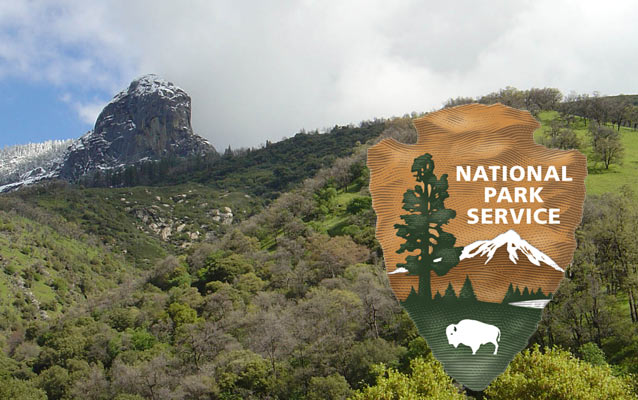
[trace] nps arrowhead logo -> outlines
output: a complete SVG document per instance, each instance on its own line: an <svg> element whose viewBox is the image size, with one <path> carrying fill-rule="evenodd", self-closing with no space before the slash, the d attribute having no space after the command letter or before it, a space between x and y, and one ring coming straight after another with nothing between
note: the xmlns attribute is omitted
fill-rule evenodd
<svg viewBox="0 0 638 400"><path fill-rule="evenodd" d="M498 104L490 106L475 104L441 110L413 121L419 136L416 144L408 146L387 138L368 150L368 166L371 172L370 188L377 217L377 238L382 246L391 288L448 374L471 390L482 390L505 369L516 353L524 349L535 330L543 312L564 275L564 267L570 263L576 245L574 232L581 218L585 192L586 158L580 152L548 149L533 142L533 132L540 125L529 113Z"/></svg>

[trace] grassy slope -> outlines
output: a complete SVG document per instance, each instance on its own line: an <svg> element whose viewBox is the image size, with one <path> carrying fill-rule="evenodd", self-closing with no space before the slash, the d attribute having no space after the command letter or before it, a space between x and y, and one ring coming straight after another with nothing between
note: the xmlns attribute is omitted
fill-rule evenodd
<svg viewBox="0 0 638 400"><path fill-rule="evenodd" d="M578 118L572 127L582 140L583 146L582 150L588 158L588 176L586 179L586 189L588 195L598 195L603 193L617 191L622 185L628 185L634 187L638 187L638 132L628 128L621 127L620 131L625 149L624 157L622 165L612 164L608 170L605 170L601 163L596 164L591 161L591 148L587 132L587 127L582 119ZM552 120L558 117L558 113L554 111L540 113L539 117L541 121L542 127L534 133L537 141L542 135L545 130L549 129L549 125Z"/></svg>
<svg viewBox="0 0 638 400"><path fill-rule="evenodd" d="M211 210L232 207L235 218L240 220L262 208L262 203L258 198L247 196L243 192L219 190L198 184L188 183L169 187L140 187L108 189L104 188L83 189L66 184L56 184L43 188L30 188L10 195L24 202L62 216L65 220L78 225L83 231L97 236L106 243L126 252L128 259L137 266L145 268L168 253L177 251L178 244L191 240L175 233L170 243L162 242L157 235L143 231L140 227L148 228L136 215L137 211L153 210L159 218L166 220L184 221L187 231L205 233L210 230L218 230L219 224L211 220Z"/></svg>
<svg viewBox="0 0 638 400"><path fill-rule="evenodd" d="M72 306L83 304L86 300L137 276L143 273L168 254L179 254L185 251L180 244L203 240L207 232L213 231L220 236L228 227L212 220L212 210L232 207L235 220L241 220L262 209L264 203L260 199L242 192L221 190L193 183L166 187L100 188L86 189L65 184L54 183L44 186L37 186L0 196L0 330L17 327L24 321L42 317L41 309L51 318L62 314ZM179 221L172 226L182 225L182 220L187 227L180 234L174 230L169 241L164 241L136 216L138 210L153 210L159 219ZM192 239L184 232L201 232L197 240Z"/></svg>
<svg viewBox="0 0 638 400"><path fill-rule="evenodd" d="M41 218L31 218L19 215L15 212L2 210L0 214L0 247L1 251L0 294L0 329L5 329L20 321L40 317L43 310L49 318L59 315L69 307L85 300L86 297L117 285L123 279L127 270L124 258L98 242L94 237L78 233L74 226L51 217L51 225L44 223Z"/></svg>

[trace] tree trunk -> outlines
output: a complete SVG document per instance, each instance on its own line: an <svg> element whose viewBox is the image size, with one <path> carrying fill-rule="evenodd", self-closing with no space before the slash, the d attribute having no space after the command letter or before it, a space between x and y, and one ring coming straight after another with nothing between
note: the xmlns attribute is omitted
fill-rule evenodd
<svg viewBox="0 0 638 400"><path fill-rule="evenodd" d="M630 287L628 290L629 300L629 305L631 318L634 323L638 321L638 315L636 315L636 306L633 291Z"/></svg>
<svg viewBox="0 0 638 400"><path fill-rule="evenodd" d="M376 315L377 311L376 308L373 307L373 322L374 326L375 338L379 338L378 326L377 321Z"/></svg>
<svg viewBox="0 0 638 400"><path fill-rule="evenodd" d="M431 288L430 279L430 272L429 270L425 272L427 273L423 273L419 275L419 296L423 296L425 298L429 301L432 300Z"/></svg>

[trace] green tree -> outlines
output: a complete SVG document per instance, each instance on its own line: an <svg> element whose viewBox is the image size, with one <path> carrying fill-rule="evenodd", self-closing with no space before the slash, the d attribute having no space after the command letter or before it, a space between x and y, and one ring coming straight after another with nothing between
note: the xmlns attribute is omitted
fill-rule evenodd
<svg viewBox="0 0 638 400"><path fill-rule="evenodd" d="M63 399L66 395L70 387L70 383L71 383L68 371L60 366L56 365L42 372L37 378L38 386L46 392L47 398L52 400Z"/></svg>
<svg viewBox="0 0 638 400"><path fill-rule="evenodd" d="M621 165L624 153L624 147L622 143L620 133L612 128L597 124L590 124L590 132L591 142L595 160L603 163L606 169L608 169L611 163L620 164Z"/></svg>
<svg viewBox="0 0 638 400"><path fill-rule="evenodd" d="M319 189L314 193L313 197L316 203L317 210L320 214L325 215L329 214L334 211L335 207L336 207L335 200L337 196L337 190L330 184L326 185L326 186Z"/></svg>
<svg viewBox="0 0 638 400"><path fill-rule="evenodd" d="M307 395L307 400L321 400L325 399L328 400L346 399L351 392L350 386L346 380L342 375L336 373L326 377L311 377Z"/></svg>
<svg viewBox="0 0 638 400"><path fill-rule="evenodd" d="M141 328L132 329L128 328L125 332L130 335L131 344L134 350L143 351L152 348L155 344L157 340L154 336L145 329Z"/></svg>
<svg viewBox="0 0 638 400"><path fill-rule="evenodd" d="M253 267L251 260L247 257L243 255L221 250L216 250L208 255L205 260L204 267L197 271L198 283L200 287L211 281L233 282L236 277L252 271Z"/></svg>
<svg viewBox="0 0 638 400"><path fill-rule="evenodd" d="M543 354L536 344L532 349L528 349L517 355L504 373L497 378L485 391L489 399L544 399L559 400L563 399L578 400L621 399L636 399L636 393L632 393L629 383L623 378L614 376L610 367L606 366L595 366L575 358L568 351L557 349L546 350Z"/></svg>
<svg viewBox="0 0 638 400"><path fill-rule="evenodd" d="M503 304L511 302L514 297L514 292L513 285L511 282L510 284L502 302Z"/></svg>
<svg viewBox="0 0 638 400"><path fill-rule="evenodd" d="M144 400L144 398L138 395L134 394L130 394L122 393L123 394L119 394L113 399L116 400Z"/></svg>
<svg viewBox="0 0 638 400"><path fill-rule="evenodd" d="M443 231L443 226L456 216L456 211L445 208L444 201L449 197L448 188L447 174L443 174L439 180L434 174L435 165L431 155L427 153L414 159L411 171L415 173L417 184L413 189L408 189L403 196L403 209L410 213L400 216L406 224L395 224L397 235L406 240L401 245L397 253L420 251L415 255L407 255L405 263L397 264L398 267L406 268L410 275L419 275L419 296L428 301L432 300L430 281L430 272L434 271L438 276L443 275L458 263L462 247L453 247L457 239L451 234Z"/></svg>
<svg viewBox="0 0 638 400"><path fill-rule="evenodd" d="M467 275L466 279L462 288L459 294L459 299L464 300L469 300L476 301L477 299L473 289L471 281Z"/></svg>
<svg viewBox="0 0 638 400"><path fill-rule="evenodd" d="M449 108L458 106L462 105L475 103L477 102L474 98L470 97L466 97L458 96L460 97L453 98L449 98L444 104L443 108Z"/></svg>
<svg viewBox="0 0 638 400"><path fill-rule="evenodd" d="M267 393L271 393L275 384L274 375L270 373L269 363L259 355L247 350L236 350L222 353L217 361L218 366L215 373L222 394L222 398L265 398Z"/></svg>
<svg viewBox="0 0 638 400"><path fill-rule="evenodd" d="M581 145L579 137L573 130L569 128L564 120L559 119L555 119L551 121L549 130L545 132L545 136L540 142L547 147L566 150L573 149L579 149Z"/></svg>
<svg viewBox="0 0 638 400"><path fill-rule="evenodd" d="M13 378L9 378L0 380L0 398L4 399L21 400L46 400L48 395L42 390L34 387L32 383Z"/></svg>
<svg viewBox="0 0 638 400"><path fill-rule="evenodd" d="M582 359L593 365L598 366L607 365L604 352L600 348L597 344L592 342L588 342L579 347L579 351L582 356Z"/></svg>
<svg viewBox="0 0 638 400"><path fill-rule="evenodd" d="M370 209L372 204L372 201L371 197L356 197L349 202L346 207L346 211L351 214L357 214L363 211Z"/></svg>
<svg viewBox="0 0 638 400"><path fill-rule="evenodd" d="M465 395L460 393L454 385L452 380L444 371L441 365L430 354L424 358L416 358L410 362L411 375L399 372L393 369L389 369L382 365L376 366L377 380L376 385L368 387L355 393L352 399L357 400L406 399L460 399L466 399Z"/></svg>
<svg viewBox="0 0 638 400"><path fill-rule="evenodd" d="M173 303L168 307L167 312L169 316L173 322L176 328L177 328L185 324L193 323L197 321L197 312L189 306L185 304L177 303Z"/></svg>
<svg viewBox="0 0 638 400"><path fill-rule="evenodd" d="M444 294L443 297L444 300L448 300L452 299L456 300L457 298L456 294L453 287L451 283L449 283L447 288L446 289Z"/></svg>

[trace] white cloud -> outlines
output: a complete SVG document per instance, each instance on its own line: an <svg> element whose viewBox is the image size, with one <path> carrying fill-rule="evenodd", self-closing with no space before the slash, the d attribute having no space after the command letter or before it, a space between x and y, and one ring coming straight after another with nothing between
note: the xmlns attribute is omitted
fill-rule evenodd
<svg viewBox="0 0 638 400"><path fill-rule="evenodd" d="M76 113L80 120L85 123L92 126L95 124L96 120L100 113L106 105L106 102L93 100L93 101L77 101L71 93L65 92L59 97L60 101L70 105Z"/></svg>
<svg viewBox="0 0 638 400"><path fill-rule="evenodd" d="M449 97L476 96L510 85L521 88L555 86L565 92L637 93L638 89L638 59L633 38L638 37L637 9L631 1L605 4L583 1L503 1L482 3L465 0L453 4L438 2L327 1L279 2L194 1L186 3L163 1L119 1L107 3L71 0L29 3L5 2L0 8L0 75L43 80L79 91L96 88L114 94L141 73L158 73L187 90L193 99L193 123L195 131L210 139L217 148L256 145L268 139L277 140L302 128L311 129L437 108ZM85 121L94 120L98 104L91 98L74 105Z"/></svg>
<svg viewBox="0 0 638 400"><path fill-rule="evenodd" d="M94 103L75 103L74 107L80 119L87 124L94 125L98 116L106 104L107 103L101 102Z"/></svg>

